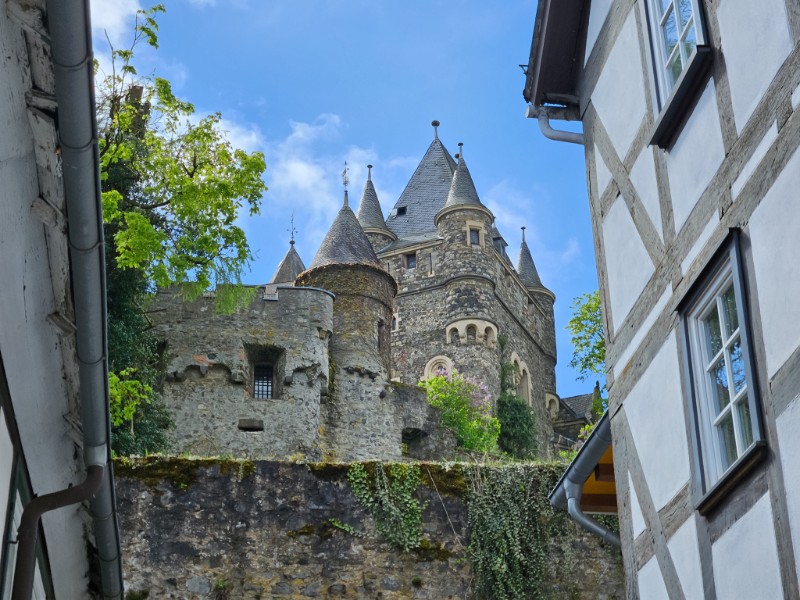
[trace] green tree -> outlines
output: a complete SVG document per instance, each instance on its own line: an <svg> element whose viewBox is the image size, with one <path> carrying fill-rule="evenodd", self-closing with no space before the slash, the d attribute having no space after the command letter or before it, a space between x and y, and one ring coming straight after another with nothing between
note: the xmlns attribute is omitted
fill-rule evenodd
<svg viewBox="0 0 800 600"><path fill-rule="evenodd" d="M592 293L586 293L574 299L572 305L573 315L566 326L572 335L573 355L569 364L579 372L578 379L583 381L594 375L605 375L605 339L599 290ZM603 397L599 382L596 383L593 393L593 403L592 408L595 416L600 416L606 408L606 401Z"/></svg>
<svg viewBox="0 0 800 600"><path fill-rule="evenodd" d="M157 288L179 284L190 298L216 286L219 309L228 311L249 297L239 278L252 256L243 231L235 222L242 211L257 214L265 186L261 177L265 169L264 155L233 148L222 129L219 112L202 118L195 116L192 104L176 98L167 79L139 75L133 61L135 48L142 43L158 48L156 16L165 10L162 5L138 12L130 47L123 49L111 47L111 72L96 75L98 135L106 249L109 377L113 422L113 449L120 454L143 454L166 449L171 418L158 395L164 368L158 341L152 334L146 305Z"/></svg>

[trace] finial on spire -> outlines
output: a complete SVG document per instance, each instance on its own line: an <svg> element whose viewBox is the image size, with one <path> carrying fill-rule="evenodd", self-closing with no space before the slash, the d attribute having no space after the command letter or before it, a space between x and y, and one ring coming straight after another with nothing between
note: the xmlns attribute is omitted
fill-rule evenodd
<svg viewBox="0 0 800 600"><path fill-rule="evenodd" d="M463 160L463 142L459 142L458 144L459 150L457 157L458 156L459 161Z"/></svg>
<svg viewBox="0 0 800 600"><path fill-rule="evenodd" d="M294 245L295 242L294 237L297 232L297 231L294 226L294 211L292 211L291 218L290 238L290 245Z"/></svg>
<svg viewBox="0 0 800 600"><path fill-rule="evenodd" d="M344 169L342 172L342 178L344 189L344 205L346 208L349 204L348 199L349 170L349 168L345 159L344 165Z"/></svg>
<svg viewBox="0 0 800 600"><path fill-rule="evenodd" d="M525 242L525 231L526 227L524 226L521 227L522 233L522 242Z"/></svg>
<svg viewBox="0 0 800 600"><path fill-rule="evenodd" d="M433 120L431 124L433 126L434 130L434 139L438 141L438 127L441 123L437 120Z"/></svg>
<svg viewBox="0 0 800 600"><path fill-rule="evenodd" d="M367 165L368 171L368 180L371 180L371 170L373 167L373 165L369 164Z"/></svg>

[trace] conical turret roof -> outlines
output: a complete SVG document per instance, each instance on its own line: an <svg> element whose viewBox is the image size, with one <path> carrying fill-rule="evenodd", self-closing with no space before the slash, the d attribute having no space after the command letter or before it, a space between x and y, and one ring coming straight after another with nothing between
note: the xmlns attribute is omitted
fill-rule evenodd
<svg viewBox="0 0 800 600"><path fill-rule="evenodd" d="M309 268L311 269L332 264L361 264L379 267L378 259L356 216L350 208L348 202L347 192L345 192L344 204L333 222Z"/></svg>
<svg viewBox="0 0 800 600"><path fill-rule="evenodd" d="M433 230L435 229L434 218L446 202L456 167L456 162L438 138L437 128L440 122L434 121L434 138L403 192L400 196L386 221L388 228L400 237Z"/></svg>
<svg viewBox="0 0 800 600"><path fill-rule="evenodd" d="M529 288L542 288L544 287L539 277L537 270L533 261L532 256L525 239L524 226L522 229L522 240L520 248L517 271L524 285Z"/></svg>
<svg viewBox="0 0 800 600"><path fill-rule="evenodd" d="M357 214L357 219L363 228L371 228L387 230L380 203L371 178L371 171L372 165L368 165L368 177L362 195Z"/></svg>
<svg viewBox="0 0 800 600"><path fill-rule="evenodd" d="M459 153L459 162L452 181L446 201L444 205L445 208L460 205L470 205L483 206L479 198L469 171L466 164L462 153Z"/></svg>
<svg viewBox="0 0 800 600"><path fill-rule="evenodd" d="M279 265L270 283L273 284L293 282L298 274L306 270L305 266L294 246L294 240L290 240L290 247L285 256Z"/></svg>

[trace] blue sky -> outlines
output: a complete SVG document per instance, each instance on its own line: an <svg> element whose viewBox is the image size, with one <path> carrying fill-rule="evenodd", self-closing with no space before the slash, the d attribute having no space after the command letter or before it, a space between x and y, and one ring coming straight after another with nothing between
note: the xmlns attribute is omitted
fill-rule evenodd
<svg viewBox="0 0 800 600"><path fill-rule="evenodd" d="M518 65L528 61L536 0L507 0L503 2L418 0L185 0L169 3L160 19L160 50L141 50L137 64L142 72L152 72L171 81L178 96L193 103L200 114L220 112L232 143L251 151L263 151L267 160L266 191L260 216L240 220L256 257L244 282L267 283L288 248L290 218L294 211L297 250L308 265L342 202L341 173L345 159L350 166L350 198L356 206L366 178L366 164L374 164L373 179L385 214L392 207L432 139L431 120L440 120L439 136L453 155L460 141L480 198L492 211L516 261L522 225L542 282L556 294L555 314L558 343L557 390L562 397L591 391L594 381L578 382L568 364L573 351L565 328L574 296L597 288L597 281L582 147L545 139L534 120L525 119L524 76ZM119 47L129 44L135 9L150 6L137 0L92 0L95 48L102 65L109 52L105 34Z"/></svg>

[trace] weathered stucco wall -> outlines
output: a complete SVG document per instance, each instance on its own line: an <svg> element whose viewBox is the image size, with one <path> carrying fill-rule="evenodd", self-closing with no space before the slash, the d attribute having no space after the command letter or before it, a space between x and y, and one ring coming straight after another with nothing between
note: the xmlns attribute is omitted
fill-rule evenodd
<svg viewBox="0 0 800 600"><path fill-rule="evenodd" d="M421 465L423 484L416 492L426 507L423 516L423 548L404 554L378 538L373 520L357 502L347 481L347 465L309 465L292 463L170 459L151 458L117 463L118 491L127 591L149 593L149 598L378 598L385 600L412 598L437 599L476 597L470 589L476 585L467 555L466 485L460 466ZM548 543L545 561L548 580L543 598L621 598L623 587L619 554L573 525L564 514L548 510L544 515L558 535ZM548 488L558 469L545 465L539 489ZM337 527L337 522L352 527L357 536Z"/></svg>

